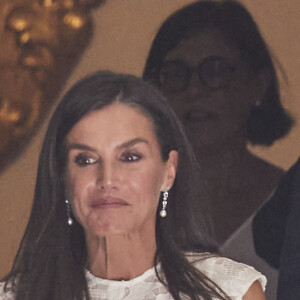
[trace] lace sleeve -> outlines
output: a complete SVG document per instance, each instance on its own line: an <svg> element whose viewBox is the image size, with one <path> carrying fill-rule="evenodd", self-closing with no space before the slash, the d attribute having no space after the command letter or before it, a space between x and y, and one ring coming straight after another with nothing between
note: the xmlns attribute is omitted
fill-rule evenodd
<svg viewBox="0 0 300 300"><path fill-rule="evenodd" d="M13 291L11 290L9 286L8 285L7 290L5 293L4 288L5 282L0 282L0 300L14 300L15 298Z"/></svg>
<svg viewBox="0 0 300 300"><path fill-rule="evenodd" d="M221 257L209 257L209 258L197 260L194 260L193 264L201 271L207 276L223 290L232 300L241 300L248 290L253 283L258 280L261 285L263 290L265 291L266 281L267 283L266 277L252 267L232 260L227 258Z"/></svg>

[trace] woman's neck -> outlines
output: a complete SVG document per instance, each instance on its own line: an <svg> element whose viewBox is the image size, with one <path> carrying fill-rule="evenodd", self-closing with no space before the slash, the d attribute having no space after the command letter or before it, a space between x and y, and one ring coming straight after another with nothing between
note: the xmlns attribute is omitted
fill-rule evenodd
<svg viewBox="0 0 300 300"><path fill-rule="evenodd" d="M257 210L266 199L277 184L283 172L282 170L266 162L249 152L246 146L246 142L242 142L242 140L231 140L230 143L226 143L215 145L210 149L204 147L195 149L196 156L198 160L202 177L206 184L207 204L207 212L211 217L215 230L217 241L221 244L238 228Z"/></svg>
<svg viewBox="0 0 300 300"><path fill-rule="evenodd" d="M246 142L243 138L237 137L219 144L209 145L200 146L194 149L195 153L201 169L207 180L213 179L214 182L218 181L218 177L224 184L224 177L228 177L229 174L231 178L237 176L238 178L241 174L241 169L246 161L248 161L249 157L252 156L247 149Z"/></svg>
<svg viewBox="0 0 300 300"><path fill-rule="evenodd" d="M91 236L87 235L88 252L89 262L89 269L91 273L98 277L113 280L128 280L140 276L154 265L154 260L156 249L155 234L149 236L154 236L150 239L148 234L133 233L131 234L114 235L103 237Z"/></svg>

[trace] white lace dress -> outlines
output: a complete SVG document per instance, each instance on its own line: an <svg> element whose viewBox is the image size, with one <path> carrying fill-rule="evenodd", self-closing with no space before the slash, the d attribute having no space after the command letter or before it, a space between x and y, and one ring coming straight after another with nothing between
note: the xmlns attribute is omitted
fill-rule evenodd
<svg viewBox="0 0 300 300"><path fill-rule="evenodd" d="M120 300L124 299L133 300L171 300L173 299L166 288L159 281L156 276L154 268L151 268L140 276L131 280L125 281L116 281L103 279L96 277L87 270L86 274L91 300ZM241 300L254 281L258 280L265 291L266 277L251 267L223 257L210 257L201 260L201 255L192 255L190 259L194 265L214 282L233 300ZM12 292L3 293L3 284L0 288L0 300L14 300ZM160 269L158 265L158 270Z"/></svg>

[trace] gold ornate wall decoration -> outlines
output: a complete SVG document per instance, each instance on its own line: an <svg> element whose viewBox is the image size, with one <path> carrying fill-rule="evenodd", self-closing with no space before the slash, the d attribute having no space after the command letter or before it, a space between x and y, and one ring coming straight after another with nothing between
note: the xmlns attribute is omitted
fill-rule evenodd
<svg viewBox="0 0 300 300"><path fill-rule="evenodd" d="M58 93L92 36L92 25L91 10L101 5L105 0L0 0L0 172L11 163L24 148L50 107Z"/></svg>

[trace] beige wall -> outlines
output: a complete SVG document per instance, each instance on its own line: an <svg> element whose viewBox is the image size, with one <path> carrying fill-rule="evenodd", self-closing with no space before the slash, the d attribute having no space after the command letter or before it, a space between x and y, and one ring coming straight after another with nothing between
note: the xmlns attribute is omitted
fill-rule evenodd
<svg viewBox="0 0 300 300"><path fill-rule="evenodd" d="M95 36L89 48L85 53L80 63L72 75L65 88L69 87L72 83L88 73L100 69L107 69L115 71L140 75L152 40L162 20L179 7L195 1L186 0L107 0L107 4L94 13L95 21ZM8 169L0 175L0 277L6 273L9 269L21 238L29 215L32 199L36 172L38 155L47 123L47 121L39 131L21 157ZM299 34L300 30L300 2L296 0L245 0L243 1L253 14L267 41L285 69L289 77L289 86L283 88L284 103L287 108L297 120L300 119L300 107L298 103L300 94L299 78L300 60L299 50L300 46ZM271 148L255 148L254 151L263 157L277 165L287 168L297 159L300 151L300 125L296 125L290 135L277 143Z"/></svg>

